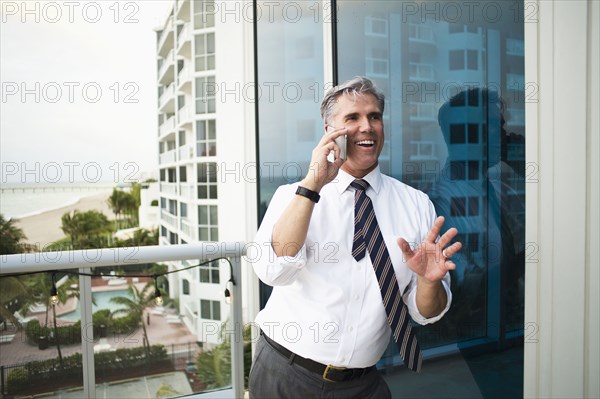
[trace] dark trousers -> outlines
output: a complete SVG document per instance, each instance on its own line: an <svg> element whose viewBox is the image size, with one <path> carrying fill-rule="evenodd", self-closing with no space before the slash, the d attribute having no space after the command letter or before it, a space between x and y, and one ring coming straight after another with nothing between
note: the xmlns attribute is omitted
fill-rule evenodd
<svg viewBox="0 0 600 399"><path fill-rule="evenodd" d="M372 372L352 381L342 382L327 382L321 376L302 367L290 361L272 347L261 335L257 344L249 379L249 395L251 399L290 398L364 398L382 399L391 398L391 394L387 385L378 372Z"/></svg>

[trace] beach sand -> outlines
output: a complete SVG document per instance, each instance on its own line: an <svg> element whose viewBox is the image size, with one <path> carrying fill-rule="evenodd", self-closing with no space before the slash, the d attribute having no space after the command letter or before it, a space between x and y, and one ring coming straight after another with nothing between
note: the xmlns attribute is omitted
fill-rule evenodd
<svg viewBox="0 0 600 399"><path fill-rule="evenodd" d="M18 219L14 219L16 226L21 228L27 237L25 241L30 244L38 245L41 248L53 242L61 239L65 236L61 229L61 218L63 214L75 210L82 212L93 210L98 210L107 216L110 220L114 219L114 214L107 204L107 200L112 191L105 192L83 197L75 204L52 210L35 215L25 217Z"/></svg>

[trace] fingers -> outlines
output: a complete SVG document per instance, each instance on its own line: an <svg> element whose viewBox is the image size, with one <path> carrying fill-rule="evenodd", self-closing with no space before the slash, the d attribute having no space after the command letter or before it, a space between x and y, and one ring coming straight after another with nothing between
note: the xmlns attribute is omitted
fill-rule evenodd
<svg viewBox="0 0 600 399"><path fill-rule="evenodd" d="M443 257L447 259L452 257L454 255L459 252L462 247L462 243L458 242L456 242L451 245L443 249L442 252Z"/></svg>
<svg viewBox="0 0 600 399"><path fill-rule="evenodd" d="M323 146L327 143L332 142L338 137L348 133L346 127L342 127L340 128L335 128L334 130L328 131L324 134L319 143L319 146Z"/></svg>
<svg viewBox="0 0 600 399"><path fill-rule="evenodd" d="M447 246L456 236L458 234L458 230L455 228L450 228L440 237L437 243L443 248Z"/></svg>
<svg viewBox="0 0 600 399"><path fill-rule="evenodd" d="M400 248L403 253L405 258L407 258L412 257L414 253L410 246L410 244L403 238L401 237L397 239L397 242Z"/></svg>
<svg viewBox="0 0 600 399"><path fill-rule="evenodd" d="M432 227L426 237L426 241L433 243L434 243L439 235L440 232L445 220L443 216L438 216L434 222Z"/></svg>

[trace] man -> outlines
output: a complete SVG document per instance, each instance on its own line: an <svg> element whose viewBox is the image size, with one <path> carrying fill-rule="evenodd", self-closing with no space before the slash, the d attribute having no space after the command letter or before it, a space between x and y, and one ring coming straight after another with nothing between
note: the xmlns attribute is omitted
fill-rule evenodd
<svg viewBox="0 0 600 399"><path fill-rule="evenodd" d="M335 397L378 398L390 397L390 391L374 366L386 349L392 331L407 365L416 370L420 367L420 351L412 333L407 313L419 324L435 323L448 309L451 302L448 271L454 269L454 263L448 259L462 247L460 243L449 244L458 232L451 228L436 242L444 221L441 217L436 219L434 208L425 194L379 172L378 159L384 144L383 110L385 97L368 79L358 77L330 90L323 99L321 110L326 132L313 151L308 174L300 183L280 187L275 193L257 235L256 242L266 244L267 251L253 265L260 280L274 287L270 300L256 318L262 332L257 345L249 383L251 398L326 397L335 392ZM347 137L346 160L340 158L341 150L335 140L343 135ZM327 158L331 151L335 155L332 163Z"/></svg>

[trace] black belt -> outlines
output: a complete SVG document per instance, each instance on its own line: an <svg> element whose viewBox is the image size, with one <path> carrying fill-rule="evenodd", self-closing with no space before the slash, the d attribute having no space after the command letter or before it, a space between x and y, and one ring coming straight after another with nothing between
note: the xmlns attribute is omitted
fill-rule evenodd
<svg viewBox="0 0 600 399"><path fill-rule="evenodd" d="M321 376L324 380L332 382L339 382L355 380L377 369L375 365L365 368L346 368L329 365L325 365L300 356L292 352L271 339L261 331L261 334L269 345L285 357L288 358L290 364L295 363L304 368Z"/></svg>

